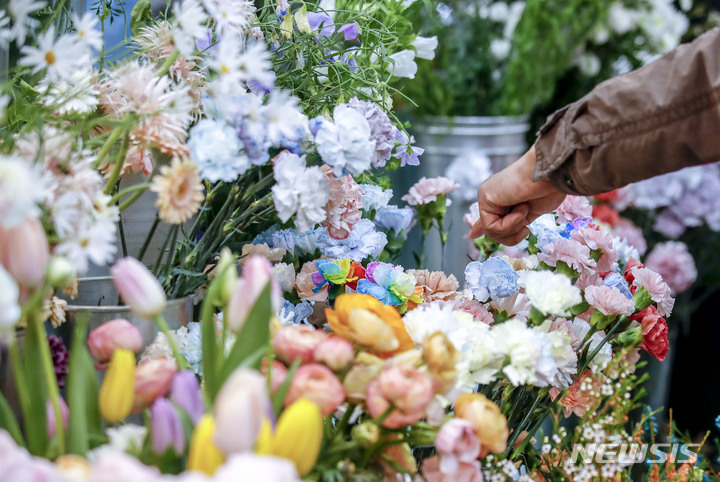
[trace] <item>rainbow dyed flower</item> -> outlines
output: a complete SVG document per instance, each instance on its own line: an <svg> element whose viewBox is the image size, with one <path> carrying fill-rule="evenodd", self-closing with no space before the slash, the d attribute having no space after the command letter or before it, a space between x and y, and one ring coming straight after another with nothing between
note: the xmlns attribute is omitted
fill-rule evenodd
<svg viewBox="0 0 720 482"><path fill-rule="evenodd" d="M370 294L385 304L392 305L399 305L399 310L402 314L407 310L408 300L418 304L423 303L422 291L422 287L416 287L416 279L412 274L404 272L402 266L395 266L389 263L379 262L373 262L368 265L365 274L365 279L360 280L357 285L357 290L359 293Z"/></svg>
<svg viewBox="0 0 720 482"><path fill-rule="evenodd" d="M315 285L314 292L319 292L327 284L329 284L329 297L330 301L334 300L337 296L345 291L343 287L347 286L353 289L357 289L357 283L365 277L365 270L360 263L352 261L349 259L325 259L316 261L318 271L312 274L312 280Z"/></svg>

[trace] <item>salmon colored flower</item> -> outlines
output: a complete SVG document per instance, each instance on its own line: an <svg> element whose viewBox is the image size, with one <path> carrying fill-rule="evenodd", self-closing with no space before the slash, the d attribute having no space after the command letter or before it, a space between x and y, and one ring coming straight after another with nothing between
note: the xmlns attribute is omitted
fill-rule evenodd
<svg viewBox="0 0 720 482"><path fill-rule="evenodd" d="M355 356L355 352L351 343L345 339L337 336L331 336L317 344L313 351L313 357L315 362L324 364L332 370L337 372L344 370L352 364Z"/></svg>
<svg viewBox="0 0 720 482"><path fill-rule="evenodd" d="M305 262L296 278L296 288L300 299L311 301L317 301L324 302L328 300L328 296L329 286L326 284L322 286L316 291L316 285L314 282L313 277L318 275L319 271L316 264L316 261Z"/></svg>
<svg viewBox="0 0 720 482"><path fill-rule="evenodd" d="M593 384L592 371L587 369L572 383L560 400L560 405L566 418L573 413L579 417L583 417L587 411L592 408L593 400L591 393L593 390ZM554 401L561 392L558 388L552 388L549 393L550 396Z"/></svg>
<svg viewBox="0 0 720 482"><path fill-rule="evenodd" d="M381 425L388 428L396 428L416 422L424 417L428 406L434 395L432 380L425 374L412 367L406 366L393 366L384 371L377 380L374 380L368 385L366 403L372 417L378 417L384 414L391 406L395 408L385 419Z"/></svg>
<svg viewBox="0 0 720 482"><path fill-rule="evenodd" d="M291 380L289 388L284 402L286 407L290 405L301 398L307 399L316 404L320 407L323 416L327 416L334 412L345 400L345 391L342 384L335 374L329 369L323 365L312 363L298 368Z"/></svg>
<svg viewBox="0 0 720 482"><path fill-rule="evenodd" d="M456 416L465 419L471 423L480 441L482 449L481 456L485 456L488 452L498 453L506 450L509 431L506 418L501 412L498 406L481 394L475 393L462 393L457 399L454 409Z"/></svg>
<svg viewBox="0 0 720 482"><path fill-rule="evenodd" d="M134 399L132 409L133 413L138 413L151 404L158 398L167 394L170 390L174 378L177 372L177 366L174 359L161 358L157 359L148 360L138 365L135 372Z"/></svg>
<svg viewBox="0 0 720 482"><path fill-rule="evenodd" d="M44 228L38 219L27 219L22 224L6 230L0 226L0 264L11 274L18 284L26 288L37 288L42 284L45 278L46 268L50 258L49 247Z"/></svg>
<svg viewBox="0 0 720 482"><path fill-rule="evenodd" d="M181 224L196 213L204 199L203 186L199 174L199 167L189 159L174 158L169 166L162 166L158 175L154 176L150 190L158 194L155 205L159 208L159 215L160 219L170 224Z"/></svg>
<svg viewBox="0 0 720 482"><path fill-rule="evenodd" d="M373 296L362 294L342 294L336 299L334 309L326 308L327 321L335 334L364 347L369 351L383 357L389 357L413 348L413 342L407 332L400 316L395 308L385 305Z"/></svg>
<svg viewBox="0 0 720 482"><path fill-rule="evenodd" d="M115 350L121 348L137 353L143 346L142 334L138 328L125 319L115 319L104 323L90 332L87 342L88 348L92 356L101 368L105 368L109 362Z"/></svg>
<svg viewBox="0 0 720 482"><path fill-rule="evenodd" d="M308 325L289 325L281 327L272 340L273 349L280 360L290 365L297 360L302 364L313 362L313 353L316 346L327 338L327 334Z"/></svg>

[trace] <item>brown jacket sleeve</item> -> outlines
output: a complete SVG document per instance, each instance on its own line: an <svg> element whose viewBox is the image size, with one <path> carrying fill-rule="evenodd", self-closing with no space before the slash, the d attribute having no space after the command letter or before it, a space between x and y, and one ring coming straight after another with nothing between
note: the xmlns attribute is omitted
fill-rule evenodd
<svg viewBox="0 0 720 482"><path fill-rule="evenodd" d="M536 147L535 180L547 178L562 192L587 195L602 193L634 182L688 166L720 160L720 29L714 29L689 44L683 45L643 68L600 84L586 96L555 113L539 132Z"/></svg>

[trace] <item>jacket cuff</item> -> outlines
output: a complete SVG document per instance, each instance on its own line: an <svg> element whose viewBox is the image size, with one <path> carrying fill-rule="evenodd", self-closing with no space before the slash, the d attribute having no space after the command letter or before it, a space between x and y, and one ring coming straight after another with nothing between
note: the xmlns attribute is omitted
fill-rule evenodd
<svg viewBox="0 0 720 482"><path fill-rule="evenodd" d="M568 131L568 127L577 110L577 104L570 104L552 114L544 126L538 131L535 146L536 162L533 174L533 181L549 178L551 173L555 171L571 157L574 151L576 143Z"/></svg>

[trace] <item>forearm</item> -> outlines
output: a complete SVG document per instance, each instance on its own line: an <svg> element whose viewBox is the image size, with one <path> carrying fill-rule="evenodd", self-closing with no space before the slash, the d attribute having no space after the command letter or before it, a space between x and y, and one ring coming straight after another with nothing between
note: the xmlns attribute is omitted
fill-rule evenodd
<svg viewBox="0 0 720 482"><path fill-rule="evenodd" d="M541 130L535 146L537 158L533 179L547 179L561 192L590 195L608 191L636 181L688 166L720 160L720 29L715 29L690 44L682 46L646 67L600 84L588 95L555 114Z"/></svg>

